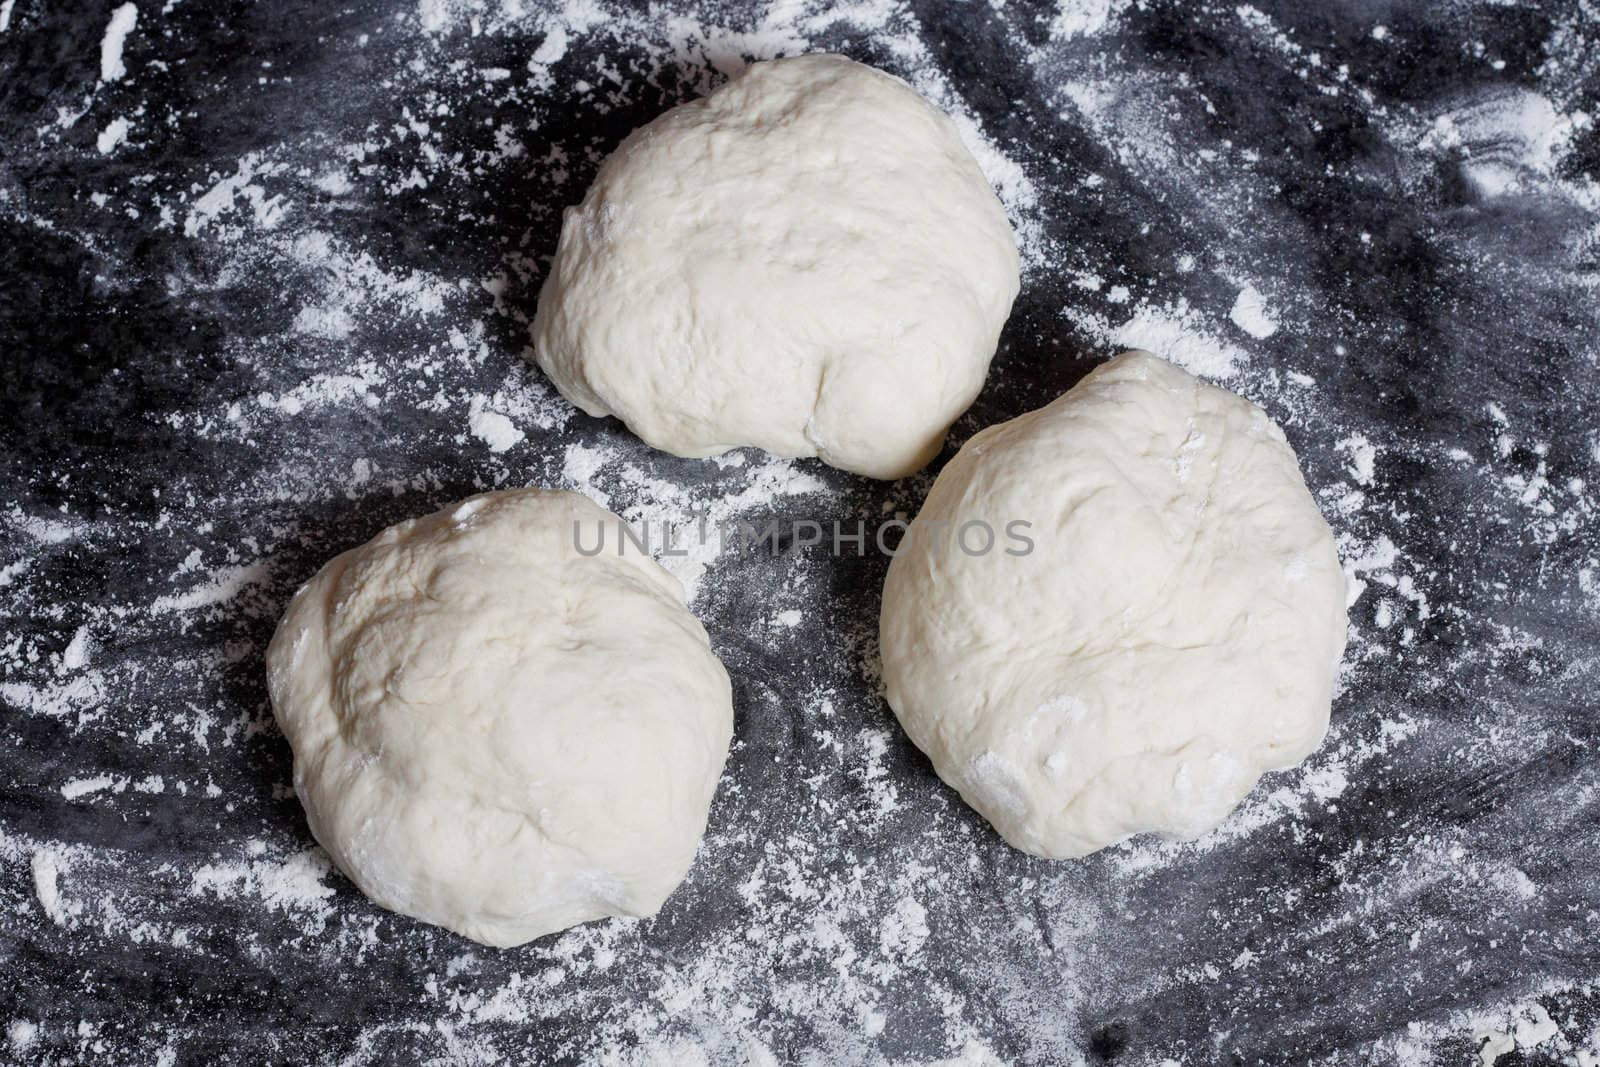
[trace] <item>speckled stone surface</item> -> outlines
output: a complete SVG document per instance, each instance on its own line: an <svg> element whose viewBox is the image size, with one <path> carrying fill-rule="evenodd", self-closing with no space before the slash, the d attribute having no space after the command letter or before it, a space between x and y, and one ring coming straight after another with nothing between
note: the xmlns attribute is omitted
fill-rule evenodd
<svg viewBox="0 0 1600 1067"><path fill-rule="evenodd" d="M1584 4L891 3L628 7L571 3L165 3L64 5L0 2L0 558L0 1062L30 1063L920 1062L1271 1064L1593 1063L1600 1059L1600 519L1600 21ZM1011 850L934 775L877 695L875 631L883 557L699 555L680 573L735 682L736 744L692 875L655 920L596 923L502 952L376 909L330 866L306 829L265 693L261 655L288 595L326 559L396 521L490 486L576 486L626 516L872 521L914 512L935 471L889 485L746 451L717 463L673 459L568 408L524 358L532 304L566 206L625 132L764 56L837 50L900 74L957 116L1020 232L1024 286L983 393L951 440L1047 402L1120 347L1148 347L1260 403L1283 424L1337 536L1353 589L1351 640L1327 745L1300 769L1269 776L1224 827L1191 844L1139 838L1080 861L1048 863Z"/></svg>

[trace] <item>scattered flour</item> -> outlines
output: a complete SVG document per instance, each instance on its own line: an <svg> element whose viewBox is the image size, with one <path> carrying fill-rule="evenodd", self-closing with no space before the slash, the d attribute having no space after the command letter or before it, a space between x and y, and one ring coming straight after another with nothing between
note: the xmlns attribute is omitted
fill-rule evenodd
<svg viewBox="0 0 1600 1067"><path fill-rule="evenodd" d="M239 199L245 200L256 226L270 229L282 220L287 210L287 202L282 195L269 196L260 181L282 173L284 165L265 161L259 153L253 153L240 160L234 174L219 178L193 202L185 220L183 232L188 237L196 237L234 210ZM224 236L237 236L242 230L235 228L224 231Z"/></svg>
<svg viewBox="0 0 1600 1067"><path fill-rule="evenodd" d="M266 849L256 842L246 848L246 858L230 863L204 865L194 871L190 880L190 892L195 895L229 897L247 894L280 911L303 913L310 919L313 929L320 929L333 914L328 900L336 891L324 882L331 870L331 863L320 848L309 849L280 860L260 858Z"/></svg>
<svg viewBox="0 0 1600 1067"><path fill-rule="evenodd" d="M1107 219L1129 215L1128 188L1186 223L1142 263L1089 232L1074 246L1050 234L1042 203L1071 163L979 121L929 50L926 16L901 3L773 3L752 20L571 0L549 10L474 0L421 0L369 47L400 39L379 105L180 176L88 188L104 213L133 212L195 253L160 283L177 299L225 300L254 285L282 295L280 330L222 341L215 356L247 389L171 415L163 426L195 448L250 459L246 475L219 490L174 484L145 520L4 506L15 550L0 562L0 587L40 616L34 629L5 637L0 700L62 732L138 746L173 765L124 777L75 762L37 786L43 800L131 817L180 804L205 826L277 825L293 786L260 778L272 716L237 695L259 692L259 646L299 573L378 516L425 510L459 491L517 484L572 485L636 524L769 520L792 502L826 515L859 502L826 471L748 451L723 456L689 475L615 429L580 420L517 351L543 268L538 236L606 145L545 120L551 93L597 119L638 103L637 93L674 83L701 90L753 58L836 44L879 57L948 109L1016 225L1030 283L1057 271L1073 293L1065 325L1094 347L1141 347L1286 407L1336 528L1356 610L1337 717L1327 745L1302 768L1269 777L1221 828L1194 843L1129 840L1090 865L1045 868L983 845L987 831L919 763L874 696L872 611L834 614L814 573L773 564L744 586L756 628L825 632L813 673L868 683L813 692L769 671L748 634L717 633L747 677L738 750L691 885L672 907L701 907L706 879L736 886L717 923L663 955L650 941L687 928L687 913L586 925L506 959L418 951L431 973L406 1018L457 1063L528 1057L502 1037L584 1021L569 1055L599 1062L776 1062L796 1051L799 1030L819 1063L879 1059L908 1002L957 1065L1089 1059L1079 1025L1112 987L1155 1001L1172 984L1232 981L1230 998L1287 958L1314 978L1329 947L1395 923L1422 959L1435 930L1411 903L1432 890L1498 917L1549 898L1537 863L1504 863L1433 824L1350 842L1319 830L1342 813L1380 805L1393 777L1452 762L1488 768L1533 744L1513 716L1447 691L1452 679L1416 655L1430 622L1482 605L1481 592L1418 564L1420 529L1436 522L1375 475L1407 454L1442 457L1537 543L1565 547L1592 521L1600 434L1574 460L1545 454L1532 421L1489 400L1478 435L1441 443L1329 425L1340 380L1278 368L1225 338L1275 336L1285 307L1312 324L1323 311L1297 272L1254 263L1251 227L1279 200L1264 158L1237 144L1193 143L1181 107L1208 103L1186 76L1104 62L1119 29L1145 12L1127 0L1062 0L1041 15L996 1L983 14L1023 41L1050 100L1098 158L1071 191ZM401 922L334 898L338 877L297 826L282 842L250 841L168 864L113 850L0 835L0 856L40 905L15 897L46 937L71 935L115 958L130 944L183 953L237 951L270 968L388 958ZM1377 111L1359 71L1250 4L1224 11L1299 81L1371 123L1417 190L1451 173L1479 201L1537 195L1584 213L1600 203L1593 182L1568 164L1593 122L1573 95L1593 40L1574 15L1557 15L1535 88L1501 88L1410 110ZM1146 888L1189 879L1230 851L1280 841L1297 849L1335 898L1311 944L1274 943L1223 896L1204 933L1226 947L1178 975L1126 979L1115 961L1145 958L1117 939ZM1532 992L1508 1007L1479 1007L1393 1033L1370 1052L1421 1066L1444 1040L1579 1056ZM437 208L494 211L504 262L488 265L447 248L426 263L350 237L349 211L422 223ZM54 553L143 553L168 581L58 604ZM133 3L116 8L100 46L102 101L137 90L122 57L140 14ZM1511 627L1468 667L1475 677L1545 669L1548 652ZM687 556L662 560L703 603L739 562L694 541ZM133 108L101 125L95 148L160 147L169 120ZM956 974L933 953L966 924L987 931ZM527 204L471 207L471 193L504 182L551 214L529 222ZM1405 707L1383 705L1368 682L1384 670L1416 679ZM987 997L1020 1007L1015 1034L995 1052ZM1447 705L1462 748L1441 758L1435 709ZM15 1019L6 1034L17 1050L57 1022ZM144 70L167 45L146 23L138 54ZM1600 605L1600 557L1572 594ZM922 485L880 499L914 510ZM775 815L755 799L758 788L783 795ZM3 0L0 30L27 31ZM1298 901L1264 897L1248 907L1300 908ZM1059 971L1041 992L1039 960ZM638 995L614 995L620 972ZM465 459L426 458L453 446Z"/></svg>
<svg viewBox="0 0 1600 1067"><path fill-rule="evenodd" d="M750 522L759 533L770 522L786 522L777 509L784 499L828 492L828 484L795 462L771 456L741 465L742 487L722 493L712 487L689 486L652 475L626 459L583 444L571 444L566 449L561 475L569 487L583 490L598 503L618 513L640 535L648 534L656 560L679 580L692 604L707 572L740 533L724 539L723 534L740 522ZM669 528L673 553L662 551ZM618 498L632 502L619 506Z"/></svg>

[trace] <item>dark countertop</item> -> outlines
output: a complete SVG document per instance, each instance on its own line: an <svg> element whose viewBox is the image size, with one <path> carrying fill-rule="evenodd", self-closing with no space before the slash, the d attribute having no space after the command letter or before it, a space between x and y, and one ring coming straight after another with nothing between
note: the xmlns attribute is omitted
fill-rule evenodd
<svg viewBox="0 0 1600 1067"><path fill-rule="evenodd" d="M0 393L7 429L0 494L0 970L0 1061L21 1063L846 1062L1300 1064L1594 1063L1600 1055L1600 528L1600 130L1600 20L1583 5L1029 2L611 8L596 0L343 5L142 0L120 50L111 6L0 2ZM889 485L750 452L718 465L652 453L615 424L575 414L523 360L528 316L560 217L625 132L758 56L837 50L902 74L962 117L1023 238L1024 286L986 388L954 439L1047 402L1119 346L1148 346L1259 402L1286 427L1360 590L1330 739L1304 767L1268 777L1227 825L1194 844L1139 838L1078 862L1042 862L1012 850L938 781L876 694L874 636L883 558L702 558L693 603L736 682L736 741L693 874L654 921L594 923L513 951L493 951L375 908L326 865L291 794L289 753L267 706L260 655L289 593L326 558L394 522L491 485L577 485L627 515L866 519L915 510L932 474Z"/></svg>

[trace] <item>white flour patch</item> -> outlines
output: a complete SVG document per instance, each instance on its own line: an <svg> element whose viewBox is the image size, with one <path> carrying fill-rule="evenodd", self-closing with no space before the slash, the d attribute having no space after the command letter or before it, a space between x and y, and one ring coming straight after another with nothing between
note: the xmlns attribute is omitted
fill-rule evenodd
<svg viewBox="0 0 1600 1067"><path fill-rule="evenodd" d="M7 1040L14 1051L22 1051L30 1047L39 1036L39 1026L30 1020L16 1019L8 1023L6 1032ZM4 30L4 20L8 15L12 3L8 0L5 4L0 6L0 30Z"/></svg>
<svg viewBox="0 0 1600 1067"><path fill-rule="evenodd" d="M279 860L258 858L265 850L256 843L256 848L246 848L247 858L230 863L210 864L197 868L190 879L190 892L195 895L212 895L226 898L248 895L277 910L302 916L305 929L319 932L333 913L328 901L336 891L324 882L332 869L328 857L319 849L310 849Z"/></svg>
<svg viewBox="0 0 1600 1067"><path fill-rule="evenodd" d="M31 868L35 894L40 906L53 923L59 926L67 925L70 916L75 910L61 897L60 880L62 870L60 858L49 850L39 850L32 855Z"/></svg>
<svg viewBox="0 0 1600 1067"><path fill-rule="evenodd" d="M126 74L123 53L126 40L137 24L138 10L134 3L128 2L114 10L101 42L100 59L100 81L105 82L117 81ZM9 3L6 12L9 19Z"/></svg>
<svg viewBox="0 0 1600 1067"><path fill-rule="evenodd" d="M75 800L88 795L105 791L120 792L127 787L127 779L119 776L100 775L92 777L73 779L62 786L59 793L68 800Z"/></svg>
<svg viewBox="0 0 1600 1067"><path fill-rule="evenodd" d="M98 672L88 671L62 682L42 685L32 685L22 682L0 682L0 696L13 706L29 712L54 718L70 719L80 725L99 716L107 693L106 678Z"/></svg>
<svg viewBox="0 0 1600 1067"><path fill-rule="evenodd" d="M73 637L61 655L58 673L82 669L88 662L94 646L87 626L80 626L75 631Z"/></svg>
<svg viewBox="0 0 1600 1067"><path fill-rule="evenodd" d="M253 153L240 160L234 174L220 178L193 202L184 223L184 236L196 237L237 209L241 199L256 227L265 229L274 227L281 221L288 209L287 201L280 195L269 195L260 181L283 173L284 164L265 161L259 153ZM223 230L224 237L237 237L244 231L236 226Z"/></svg>
<svg viewBox="0 0 1600 1067"><path fill-rule="evenodd" d="M525 433L517 428L506 415L486 408L487 398L475 395L472 400L468 423L471 434L488 446L490 451L496 453L505 452L525 439Z"/></svg>
<svg viewBox="0 0 1600 1067"><path fill-rule="evenodd" d="M82 536L84 529L80 524L59 516L40 516L24 514L19 508L13 506L7 518L10 525L29 538L42 544L49 545L62 544Z"/></svg>
<svg viewBox="0 0 1600 1067"><path fill-rule="evenodd" d="M1049 29L1051 38L1057 40L1070 40L1074 38L1094 36L1104 31L1115 14L1127 6L1129 0L1060 0L1055 17L1051 20Z"/></svg>
<svg viewBox="0 0 1600 1067"><path fill-rule="evenodd" d="M1246 286L1239 294L1230 312L1230 320L1242 330L1254 338L1265 339L1277 332L1278 325L1270 316L1264 299L1259 291L1252 286Z"/></svg>
<svg viewBox="0 0 1600 1067"><path fill-rule="evenodd" d="M1514 193L1535 191L1555 184L1556 168L1569 152L1574 136L1592 126L1593 118L1584 111L1561 114L1546 96L1526 90L1501 90L1470 97L1433 116L1422 131L1413 135L1424 152L1453 160L1460 175L1480 198L1493 199Z"/></svg>
<svg viewBox="0 0 1600 1067"><path fill-rule="evenodd" d="M1348 471L1358 484L1364 486L1372 485L1375 473L1377 454L1377 448L1362 434L1352 434L1336 442L1335 447L1351 456Z"/></svg>
<svg viewBox="0 0 1600 1067"><path fill-rule="evenodd" d="M569 38L567 31L563 26L557 25L549 29L544 39L530 57L530 68L547 67L563 58L568 48Z"/></svg>
<svg viewBox="0 0 1600 1067"><path fill-rule="evenodd" d="M1216 381L1226 380L1236 375L1248 359L1244 352L1203 332L1198 324L1196 314L1184 304L1171 308L1140 307L1132 318L1109 333L1109 340L1118 347L1147 350L1183 368L1193 374Z"/></svg>
<svg viewBox="0 0 1600 1067"><path fill-rule="evenodd" d="M111 121L98 136L96 142L97 150L103 155L109 155L126 140L129 129L129 123L127 119L119 117Z"/></svg>
<svg viewBox="0 0 1600 1067"><path fill-rule="evenodd" d="M237 596L248 586L265 580L269 573L264 563L253 563L216 568L206 581L181 593L164 595L155 599L150 607L157 612L178 612L198 610L225 604Z"/></svg>

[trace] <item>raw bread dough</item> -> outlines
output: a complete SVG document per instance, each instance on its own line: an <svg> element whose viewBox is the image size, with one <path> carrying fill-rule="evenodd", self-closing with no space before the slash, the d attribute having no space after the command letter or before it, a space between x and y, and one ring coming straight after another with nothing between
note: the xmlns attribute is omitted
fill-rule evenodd
<svg viewBox="0 0 1600 1067"><path fill-rule="evenodd" d="M1346 628L1344 580L1334 544L1281 430L1258 407L1146 353L1129 352L1098 368L1052 404L975 435L940 474L885 582L880 640L887 699L912 739L928 754L940 775L1019 849L1054 859L1081 856L1142 830L1189 838L1217 825L1267 770L1291 766L1315 750L1324 735ZM1001 534L991 552L973 556L942 535L980 521ZM1002 534L1008 523L1021 520L1034 550ZM975 526L965 541L975 551L985 540Z"/></svg>
<svg viewBox="0 0 1600 1067"><path fill-rule="evenodd" d="M581 205L568 210L551 273L541 292L534 332L535 359L566 397L590 415L616 415L649 444L682 456L703 457L750 444L790 458L816 456L837 467L883 479L917 471L936 453L947 427L976 397L1019 284L1017 246L1006 215L951 120L899 79L836 55L811 55L756 64L708 97L676 108L630 135L604 165Z"/></svg>
<svg viewBox="0 0 1600 1067"><path fill-rule="evenodd" d="M293 747L295 784L313 833L344 872L376 903L492 945L509 947L596 917L654 914L691 866L733 730L730 683L675 580L631 545L619 556L616 517L574 492L516 490L484 494L393 528L332 560L296 594L267 652L274 713ZM598 522L607 531L605 552L582 555L596 544Z"/></svg>

